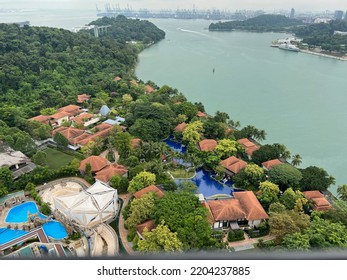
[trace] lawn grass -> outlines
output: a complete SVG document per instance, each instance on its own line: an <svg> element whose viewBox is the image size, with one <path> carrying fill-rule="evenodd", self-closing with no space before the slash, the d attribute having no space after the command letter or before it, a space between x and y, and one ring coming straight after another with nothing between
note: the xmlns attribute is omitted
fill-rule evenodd
<svg viewBox="0 0 347 280"><path fill-rule="evenodd" d="M192 171L188 172L184 169L174 169L176 170L171 170L169 171L172 176L177 179L179 178L182 179L189 179L195 176L195 171Z"/></svg>
<svg viewBox="0 0 347 280"><path fill-rule="evenodd" d="M50 148L51 147L46 147L43 151L46 153L47 157L47 164L50 168L54 169L58 169L61 167L66 165L70 163L74 157L74 156L71 155L63 152L56 149Z"/></svg>

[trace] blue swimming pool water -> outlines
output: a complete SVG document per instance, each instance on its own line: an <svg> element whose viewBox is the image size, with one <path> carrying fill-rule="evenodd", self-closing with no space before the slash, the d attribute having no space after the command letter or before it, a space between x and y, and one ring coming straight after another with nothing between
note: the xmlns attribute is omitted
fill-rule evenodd
<svg viewBox="0 0 347 280"><path fill-rule="evenodd" d="M60 222L55 221L51 221L49 222L44 224L42 227L47 236L57 240L60 239L62 239L68 236L68 235L64 227Z"/></svg>
<svg viewBox="0 0 347 280"><path fill-rule="evenodd" d="M0 245L4 244L10 241L26 234L28 232L21 230L16 230L4 228L0 228Z"/></svg>
<svg viewBox="0 0 347 280"><path fill-rule="evenodd" d="M198 170L197 169L196 175L191 181L195 183L198 187L198 192L203 194L206 197L218 194L223 194L232 195L234 189L230 186L222 184L218 182L210 177L210 173L202 169ZM176 180L177 184L185 180Z"/></svg>
<svg viewBox="0 0 347 280"><path fill-rule="evenodd" d="M173 141L172 142L172 138L169 138L163 141L172 149L176 152L185 153L187 149L186 146L180 143Z"/></svg>
<svg viewBox="0 0 347 280"><path fill-rule="evenodd" d="M33 214L39 213L39 217L43 219L47 217L38 212L38 210L37 206L35 202L26 202L24 203L16 206L12 208L11 209L7 215L5 222L10 223L16 223L27 222L28 214L28 213Z"/></svg>

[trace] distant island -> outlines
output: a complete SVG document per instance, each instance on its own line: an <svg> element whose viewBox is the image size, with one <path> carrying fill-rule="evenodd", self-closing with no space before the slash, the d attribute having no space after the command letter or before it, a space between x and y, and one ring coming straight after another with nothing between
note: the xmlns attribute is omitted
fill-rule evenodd
<svg viewBox="0 0 347 280"><path fill-rule="evenodd" d="M208 26L210 31L227 31L238 30L258 32L290 32L290 28L294 26L298 26L303 25L303 21L295 19L291 19L285 16L281 15L275 15L269 14L271 15L262 15L242 21L228 21L224 22L212 23Z"/></svg>
<svg viewBox="0 0 347 280"><path fill-rule="evenodd" d="M242 21L229 21L225 22L211 23L209 27L209 31L228 31L237 30L255 32L280 32L291 33L301 39L297 39L287 42L294 45L302 52L346 60L347 30L347 20L332 20L326 23L315 23L307 24L300 20L290 18L280 15L260 15L260 16ZM272 46L276 45L278 42L273 42Z"/></svg>

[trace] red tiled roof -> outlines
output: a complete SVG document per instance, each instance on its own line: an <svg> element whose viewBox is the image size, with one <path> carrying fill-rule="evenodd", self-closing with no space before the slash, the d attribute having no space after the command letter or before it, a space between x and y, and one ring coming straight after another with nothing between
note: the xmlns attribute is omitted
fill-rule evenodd
<svg viewBox="0 0 347 280"><path fill-rule="evenodd" d="M110 124L106 123L102 123L94 127L99 131L102 131L108 129L109 129L113 126Z"/></svg>
<svg viewBox="0 0 347 280"><path fill-rule="evenodd" d="M138 148L141 142L141 139L139 138L133 138L135 139L131 139L131 147L134 149Z"/></svg>
<svg viewBox="0 0 347 280"><path fill-rule="evenodd" d="M262 165L265 169L269 170L275 166L281 164L283 164L283 162L282 162L278 159L272 159L274 160L270 160L262 163Z"/></svg>
<svg viewBox="0 0 347 280"><path fill-rule="evenodd" d="M31 121L37 121L45 124L49 124L49 122L50 116L41 115L37 115L39 116L36 116L32 118L28 119Z"/></svg>
<svg viewBox="0 0 347 280"><path fill-rule="evenodd" d="M247 166L247 163L244 161L235 157L236 156L232 156L220 162L220 164L228 170L234 173L235 174L239 173L240 171L241 170Z"/></svg>
<svg viewBox="0 0 347 280"><path fill-rule="evenodd" d="M81 161L80 164L79 170L85 172L86 165L89 163L91 166L91 170L93 173L99 171L107 166L109 163L106 159L99 156L91 156Z"/></svg>
<svg viewBox="0 0 347 280"><path fill-rule="evenodd" d="M123 80L122 79L122 78L118 76L117 76L112 80L117 81Z"/></svg>
<svg viewBox="0 0 347 280"><path fill-rule="evenodd" d="M62 135L67 139L68 139L70 144L73 144L75 138L80 136L85 133L84 130L79 129L72 127L60 127L56 129L52 131L52 133L53 137L56 133L60 133Z"/></svg>
<svg viewBox="0 0 347 280"><path fill-rule="evenodd" d="M156 186L155 185L151 185L149 186L144 188L139 191L138 191L133 194L136 199L140 198L144 195L150 192L155 192L158 197L160 197L160 198L164 196L164 192Z"/></svg>
<svg viewBox="0 0 347 280"><path fill-rule="evenodd" d="M133 80L130 81L130 83L134 85L138 85L138 82L137 81L133 79Z"/></svg>
<svg viewBox="0 0 347 280"><path fill-rule="evenodd" d="M148 231L149 231L153 230L156 226L153 220L148 220L143 223L137 226L136 227L137 232L138 232L141 236L143 232L146 227Z"/></svg>
<svg viewBox="0 0 347 280"><path fill-rule="evenodd" d="M73 120L74 122L84 124L86 121L85 120L89 121L87 120L89 120L93 118L94 116L93 114L87 113L81 113L80 115L76 116Z"/></svg>
<svg viewBox="0 0 347 280"><path fill-rule="evenodd" d="M234 198L229 199L217 200L213 200L207 201L213 215L215 221L231 221L241 219L246 219L250 221L257 220L267 219L269 217L252 191L246 191L242 192L234 192Z"/></svg>
<svg viewBox="0 0 347 280"><path fill-rule="evenodd" d="M183 132L185 129L187 125L184 121L183 123L178 124L175 128L174 130L177 132Z"/></svg>
<svg viewBox="0 0 347 280"><path fill-rule="evenodd" d="M208 201L208 204L210 208L215 221L226 221L233 220L244 219L246 218L246 214L242 208L239 201L236 199L227 199L223 200L214 200Z"/></svg>
<svg viewBox="0 0 347 280"><path fill-rule="evenodd" d="M196 116L200 118L205 117L207 117L207 114L200 111L198 111L196 115Z"/></svg>
<svg viewBox="0 0 347 280"><path fill-rule="evenodd" d="M109 128L98 132L94 134L91 134L87 137L77 142L76 143L83 146L84 145L85 145L92 141L95 141L97 137L106 138L108 136L111 128Z"/></svg>
<svg viewBox="0 0 347 280"><path fill-rule="evenodd" d="M303 193L306 198L314 203L313 208L314 210L319 211L323 211L328 210L331 208L331 204L329 202L320 191L316 190L312 190L314 191L304 191Z"/></svg>
<svg viewBox="0 0 347 280"><path fill-rule="evenodd" d="M82 103L86 101L89 101L91 96L86 94L81 94L77 96L77 103Z"/></svg>
<svg viewBox="0 0 347 280"><path fill-rule="evenodd" d="M238 144L239 142L240 144L245 150L248 155L252 155L254 151L258 150L260 147L246 138L244 138L237 140Z"/></svg>
<svg viewBox="0 0 347 280"><path fill-rule="evenodd" d="M149 85L147 85L145 86L146 90L146 93L151 93L155 91L154 88Z"/></svg>
<svg viewBox="0 0 347 280"><path fill-rule="evenodd" d="M242 207L245 211L247 220L256 220L267 219L268 217L267 213L265 211L252 191L246 191L242 192L234 192L233 194L235 198L239 200Z"/></svg>
<svg viewBox="0 0 347 280"><path fill-rule="evenodd" d="M67 106L59 108L58 111L59 112L66 112L70 113L70 114L75 116L82 112L81 107L76 105L67 105Z"/></svg>
<svg viewBox="0 0 347 280"><path fill-rule="evenodd" d="M97 172L96 173L95 178L101 181L106 183L110 181L110 179L114 176L121 176L125 175L128 171L127 167L117 164L112 164L108 165L101 170Z"/></svg>
<svg viewBox="0 0 347 280"><path fill-rule="evenodd" d="M57 120L65 117L69 117L72 115L68 112L62 111L60 111L54 114L49 116L52 120L53 119Z"/></svg>
<svg viewBox="0 0 347 280"><path fill-rule="evenodd" d="M83 140L89 138L92 134L84 132L84 133L79 136L75 138L71 139L71 144L76 145Z"/></svg>
<svg viewBox="0 0 347 280"><path fill-rule="evenodd" d="M198 144L201 151L212 151L216 148L217 144L218 144L216 140L212 139L203 139L205 140L201 140Z"/></svg>

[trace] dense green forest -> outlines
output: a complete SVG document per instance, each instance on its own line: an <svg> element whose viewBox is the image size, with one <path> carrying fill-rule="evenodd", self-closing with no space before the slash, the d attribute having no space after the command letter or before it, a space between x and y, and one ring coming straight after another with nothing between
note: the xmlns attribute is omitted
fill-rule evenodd
<svg viewBox="0 0 347 280"><path fill-rule="evenodd" d="M108 29L107 32L99 34L102 37L111 37L118 40L125 41L141 41L147 44L153 42L157 42L165 38L165 32L159 29L152 23L146 20L138 20L140 19L132 20L127 19L124 15L120 15L115 18L104 17L100 19L94 21L89 24L90 25L104 26L111 25L111 28Z"/></svg>
<svg viewBox="0 0 347 280"><path fill-rule="evenodd" d="M279 32L288 31L289 28L294 26L303 25L302 21L294 19L290 19L287 17L280 15L261 15L256 17L248 19L244 21L232 21L213 23L210 24L209 29L211 31L231 31L235 29L240 30L260 32Z"/></svg>
<svg viewBox="0 0 347 280"><path fill-rule="evenodd" d="M347 21L335 20L328 23L311 24L306 26L302 26L293 28L293 31L298 37L303 38L303 43L307 43L311 46L321 46L323 50L334 51L339 51L344 49L340 45L347 45L347 36L339 35L338 34L334 35L334 31L338 31L347 32Z"/></svg>
<svg viewBox="0 0 347 280"><path fill-rule="evenodd" d="M16 25L0 24L0 119L12 126L14 123L8 119L10 115L14 116L31 117L39 113L40 109L50 107L59 107L75 101L78 93L84 92L94 96L99 92L106 91L113 91L115 87L111 79L116 76L129 76L136 62L139 50L136 46L115 40L109 36L102 38L95 38L83 32L76 34L63 29L40 27L32 27L26 26L22 28ZM162 31L146 22L121 18L121 21L131 29L134 38L146 37L142 33L162 33Z"/></svg>

